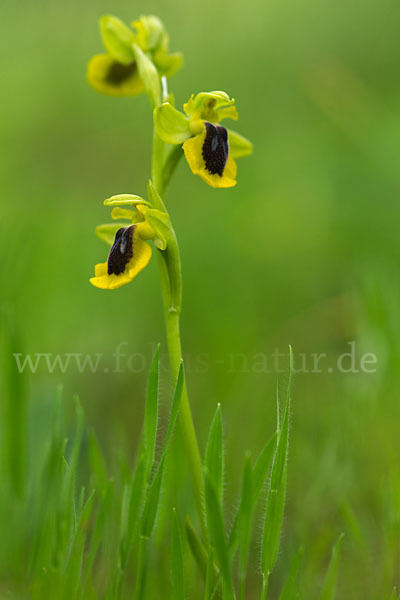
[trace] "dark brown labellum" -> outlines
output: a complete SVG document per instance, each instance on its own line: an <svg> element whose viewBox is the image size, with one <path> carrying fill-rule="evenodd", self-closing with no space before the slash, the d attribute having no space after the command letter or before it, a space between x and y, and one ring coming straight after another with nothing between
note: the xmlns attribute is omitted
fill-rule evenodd
<svg viewBox="0 0 400 600"><path fill-rule="evenodd" d="M107 82L113 85L118 86L123 84L133 73L137 68L136 62L128 65L121 64L115 60L110 66L105 78Z"/></svg>
<svg viewBox="0 0 400 600"><path fill-rule="evenodd" d="M205 163L206 169L212 174L219 174L222 178L228 157L229 152L228 135L227 131L224 127L205 122L206 134L202 149L202 153Z"/></svg>
<svg viewBox="0 0 400 600"><path fill-rule="evenodd" d="M128 262L133 256L133 237L135 226L131 224L131 226L121 228L116 232L115 239L110 251L107 262L108 272L109 275L113 274L120 275L125 269Z"/></svg>

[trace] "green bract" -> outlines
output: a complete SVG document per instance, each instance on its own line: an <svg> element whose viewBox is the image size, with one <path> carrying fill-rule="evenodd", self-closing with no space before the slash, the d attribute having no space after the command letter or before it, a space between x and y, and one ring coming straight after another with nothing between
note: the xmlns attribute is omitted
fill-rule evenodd
<svg viewBox="0 0 400 600"><path fill-rule="evenodd" d="M142 50L137 44L133 44L133 49L138 69L139 75L151 103L153 107L160 105L160 78L157 70L155 66L148 56Z"/></svg>
<svg viewBox="0 0 400 600"><path fill-rule="evenodd" d="M191 136L189 120L184 114L173 107L169 102L165 102L159 107L157 107L154 113L154 122L159 136L165 141L172 144L178 144L182 143Z"/></svg>

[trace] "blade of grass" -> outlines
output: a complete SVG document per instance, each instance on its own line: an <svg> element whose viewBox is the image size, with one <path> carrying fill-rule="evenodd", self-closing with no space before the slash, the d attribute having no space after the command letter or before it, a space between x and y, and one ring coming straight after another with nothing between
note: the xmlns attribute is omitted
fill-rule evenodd
<svg viewBox="0 0 400 600"><path fill-rule="evenodd" d="M183 562L182 543L180 530L176 512L173 508L172 530L171 535L171 563L173 596L174 600L184 600L185 596Z"/></svg>
<svg viewBox="0 0 400 600"><path fill-rule="evenodd" d="M167 432L162 449L161 454L160 461L164 459L169 447L170 440L173 434L177 420L178 415L183 391L185 378L183 362L181 362L179 370L175 387L171 410L168 426Z"/></svg>
<svg viewBox="0 0 400 600"><path fill-rule="evenodd" d="M64 596L65 600L77 597L80 583L82 579L82 572L83 556L89 520L92 513L94 496L94 489L87 499L78 518L76 529L72 545L72 550L65 568L64 579Z"/></svg>
<svg viewBox="0 0 400 600"><path fill-rule="evenodd" d="M210 600L213 587L213 582L215 578L214 549L210 548L207 565L205 585L204 600Z"/></svg>
<svg viewBox="0 0 400 600"><path fill-rule="evenodd" d="M266 598L267 594L269 577L275 563L279 545L283 518L284 503L286 491L288 450L291 383L293 374L293 355L290 347L290 355L289 378L285 408L281 428L279 432L271 473L271 478L267 498L262 541L261 570L263 580L262 599Z"/></svg>
<svg viewBox="0 0 400 600"><path fill-rule="evenodd" d="M144 447L146 459L145 458L147 480L149 481L150 479L155 456L157 429L158 415L158 398L159 376L159 356L160 346L158 344L154 353L150 369L147 388L145 408L144 425Z"/></svg>
<svg viewBox="0 0 400 600"><path fill-rule="evenodd" d="M212 477L206 468L204 470L205 495L205 499L207 523L210 540L210 542L215 549L216 554L221 570L224 583L224 591L225 597L229 600L234 600L235 597L230 557L228 550L228 546L221 503L219 496L219 491L216 486Z"/></svg>
<svg viewBox="0 0 400 600"><path fill-rule="evenodd" d="M128 559L133 547L141 513L145 483L145 458L143 454L139 460L133 477L130 486L127 486L126 511L123 515L121 523L121 568L125 569Z"/></svg>
<svg viewBox="0 0 400 600"><path fill-rule="evenodd" d="M150 485L148 493L146 498L141 521L141 537L149 539L151 536L156 518L159 505L160 495L164 463L164 458L160 464L154 477Z"/></svg>
<svg viewBox="0 0 400 600"><path fill-rule="evenodd" d="M253 488L251 458L249 453L247 453L245 459L242 480L242 488L240 508L239 531L239 600L245 600L245 590L247 566L250 546L254 504L253 499Z"/></svg>
<svg viewBox="0 0 400 600"><path fill-rule="evenodd" d="M215 485L220 503L222 504L223 492L224 461L223 450L223 428L221 410L221 405L218 403L210 428L206 448L204 463L204 465L213 481Z"/></svg>
<svg viewBox="0 0 400 600"><path fill-rule="evenodd" d="M299 597L297 582L302 558L304 549L300 548L292 559L290 568L289 573L281 592L280 600L297 600Z"/></svg>
<svg viewBox="0 0 400 600"><path fill-rule="evenodd" d="M185 530L188 543L195 561L198 566L202 576L204 580L206 580L206 576L208 564L208 558L207 551L192 525L190 521L189 517L186 517L185 526Z"/></svg>
<svg viewBox="0 0 400 600"><path fill-rule="evenodd" d="M101 492L107 487L108 483L107 470L105 464L104 458L99 445L97 439L93 430L89 431L89 457L91 469L94 475L94 480L96 488Z"/></svg>
<svg viewBox="0 0 400 600"><path fill-rule="evenodd" d="M253 492L254 496L253 501L257 502L265 483L271 464L276 446L277 432L274 432L258 456L253 468L252 481L253 479Z"/></svg>
<svg viewBox="0 0 400 600"><path fill-rule="evenodd" d="M320 598L320 600L334 600L336 591L336 586L338 573L340 552L342 541L345 534L341 534L337 542L333 548L330 561L323 588Z"/></svg>
<svg viewBox="0 0 400 600"><path fill-rule="evenodd" d="M276 445L277 434L275 431L258 456L253 468L252 477L253 501L253 509L254 511L268 475ZM229 537L229 549L231 556L233 556L237 548L239 542L238 535L238 526L240 511L240 504L234 520Z"/></svg>
<svg viewBox="0 0 400 600"><path fill-rule="evenodd" d="M26 375L18 370L15 357L20 356L21 345L15 325L15 319L1 311L0 315L3 326L4 354L2 379L4 398L3 414L2 418L4 442L1 454L4 461L3 467L11 483L14 494L18 497L22 497L25 489L26 447Z"/></svg>

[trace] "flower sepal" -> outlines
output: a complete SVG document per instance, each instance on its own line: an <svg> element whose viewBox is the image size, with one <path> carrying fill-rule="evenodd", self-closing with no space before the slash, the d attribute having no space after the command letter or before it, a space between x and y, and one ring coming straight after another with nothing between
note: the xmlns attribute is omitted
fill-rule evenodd
<svg viewBox="0 0 400 600"><path fill-rule="evenodd" d="M229 150L230 154L233 159L240 158L250 155L253 151L253 144L246 138L240 134L230 129L228 129Z"/></svg>
<svg viewBox="0 0 400 600"><path fill-rule="evenodd" d="M127 27L120 19L111 15L104 15L99 21L102 40L105 48L112 58L124 65L129 65L135 61L135 56L133 50L133 45L135 42L135 36L132 30Z"/></svg>

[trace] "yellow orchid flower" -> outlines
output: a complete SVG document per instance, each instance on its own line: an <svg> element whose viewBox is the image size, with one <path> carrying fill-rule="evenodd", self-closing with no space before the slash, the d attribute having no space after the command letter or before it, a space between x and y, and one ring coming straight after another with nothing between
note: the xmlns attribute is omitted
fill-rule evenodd
<svg viewBox="0 0 400 600"><path fill-rule="evenodd" d="M159 74L169 77L181 68L183 62L181 53L168 54L169 39L162 23L156 16L143 16L132 23L132 30L119 19L109 14L100 18L100 29L103 43L107 53L94 55L89 62L87 72L87 78L89 83L96 91L113 96L135 96L144 92L145 88L138 64L138 52L144 52Z"/></svg>
<svg viewBox="0 0 400 600"><path fill-rule="evenodd" d="M184 105L184 113L177 110L169 102L165 102L154 110L154 121L159 137L170 144L182 144L185 157L193 173L200 176L206 183L215 188L227 188L236 185L237 166L235 159L250 154L252 150L252 143L239 134L220 125L220 121L225 118L238 119L238 114L234 102L225 92L219 91L203 92L191 97Z"/></svg>
<svg viewBox="0 0 400 600"><path fill-rule="evenodd" d="M106 200L105 205L113 207L111 215L112 219L129 220L130 224L118 223L107 224L98 226L96 230L97 235L111 246L106 262L95 264L95 275L89 280L94 286L103 289L116 289L133 280L148 264L152 255L152 250L148 241L153 240L156 247L162 250L166 250L170 223L167 213L151 208L150 204L138 196L128 195L117 195ZM127 205L133 205L134 209L120 208Z"/></svg>

